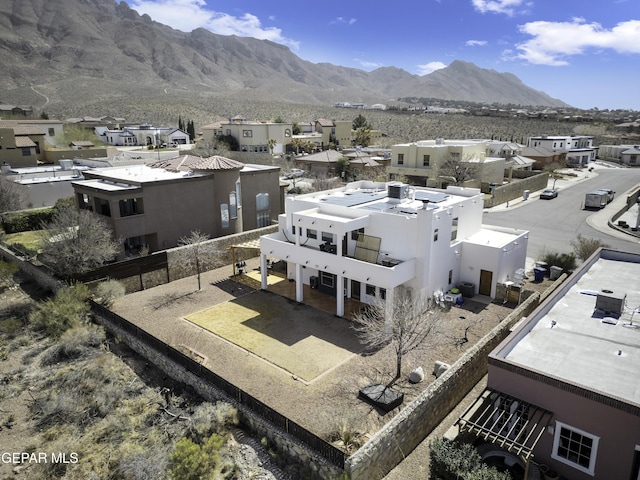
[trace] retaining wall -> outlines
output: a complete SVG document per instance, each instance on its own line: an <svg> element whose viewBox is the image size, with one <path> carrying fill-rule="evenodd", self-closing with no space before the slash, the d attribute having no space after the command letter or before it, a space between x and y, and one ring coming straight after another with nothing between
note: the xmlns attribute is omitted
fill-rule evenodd
<svg viewBox="0 0 640 480"><path fill-rule="evenodd" d="M514 199L522 197L525 190L532 192L538 191L547 188L549 174L545 172L533 175L510 183L506 185L498 186L493 189L491 197L485 197L484 204L484 208L490 208Z"/></svg>

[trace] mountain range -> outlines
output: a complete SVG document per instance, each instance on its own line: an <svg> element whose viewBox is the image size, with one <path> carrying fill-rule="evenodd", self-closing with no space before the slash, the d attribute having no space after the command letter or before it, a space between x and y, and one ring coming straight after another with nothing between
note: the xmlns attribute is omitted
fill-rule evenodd
<svg viewBox="0 0 640 480"><path fill-rule="evenodd" d="M527 86L514 75L480 68L469 62L455 61L447 67L424 76L417 76L395 67L379 68L371 72L324 63L315 64L301 59L287 47L269 41L243 37L218 35L201 28L186 33L156 22L147 15L140 15L123 1L103 0L13 0L0 13L0 87L4 92L1 103L24 103L34 91L40 92L53 105L69 102L89 103L130 90L137 99L144 92L210 93L216 95L239 95L290 103L329 104L340 101L372 103L388 103L404 97L413 97L532 106L569 107L566 103ZM82 99L83 95L96 96L90 100ZM12 100L12 94L23 102Z"/></svg>

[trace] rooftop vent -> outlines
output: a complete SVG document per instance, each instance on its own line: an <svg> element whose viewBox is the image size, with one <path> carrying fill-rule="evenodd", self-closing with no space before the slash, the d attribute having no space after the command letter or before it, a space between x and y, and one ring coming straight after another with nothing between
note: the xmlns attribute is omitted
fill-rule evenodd
<svg viewBox="0 0 640 480"><path fill-rule="evenodd" d="M618 293L607 289L602 289L597 295L595 308L604 312L608 315L614 315L619 316L622 314L626 298L626 294L622 293Z"/></svg>

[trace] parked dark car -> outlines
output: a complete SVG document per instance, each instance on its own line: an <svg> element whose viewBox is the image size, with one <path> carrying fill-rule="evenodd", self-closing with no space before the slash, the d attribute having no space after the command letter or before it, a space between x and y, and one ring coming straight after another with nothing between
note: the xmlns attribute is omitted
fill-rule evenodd
<svg viewBox="0 0 640 480"><path fill-rule="evenodd" d="M552 199L557 197L558 195L558 191L556 190L550 189L546 189L542 191L540 195L540 199Z"/></svg>

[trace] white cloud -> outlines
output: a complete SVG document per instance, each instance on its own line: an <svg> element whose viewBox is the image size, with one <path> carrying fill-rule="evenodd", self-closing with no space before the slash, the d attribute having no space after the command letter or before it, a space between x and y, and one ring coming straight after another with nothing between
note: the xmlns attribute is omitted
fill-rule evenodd
<svg viewBox="0 0 640 480"><path fill-rule="evenodd" d="M534 64L560 66L569 64L567 58L576 55L584 54L588 49L609 49L618 53L633 54L640 54L640 20L631 20L619 23L610 30L605 29L598 23L587 23L581 18L575 18L568 22L553 22L541 21L531 22L520 26L518 30L534 38L515 45L519 53L514 58L523 59Z"/></svg>
<svg viewBox="0 0 640 480"><path fill-rule="evenodd" d="M472 0L473 7L481 13L490 13L505 14L509 16L512 16L517 13L521 13L527 9L530 5L529 1L521 0Z"/></svg>
<svg viewBox="0 0 640 480"><path fill-rule="evenodd" d="M354 61L366 69L374 69L382 67L386 66L385 65L377 62L373 62L355 58Z"/></svg>
<svg viewBox="0 0 640 480"><path fill-rule="evenodd" d="M274 27L266 27L262 26L260 19L254 15L246 13L241 16L234 16L229 14L208 9L205 0L133 0L130 6L141 14L147 14L154 20L182 31L189 32L197 28L204 28L214 33L222 35L235 35L243 37L253 37L258 39L269 40L295 49L299 49L299 42L283 36L281 29Z"/></svg>
<svg viewBox="0 0 640 480"><path fill-rule="evenodd" d="M483 46L487 45L487 41L481 40L469 40L464 44L467 46L472 46L470 47L479 46Z"/></svg>
<svg viewBox="0 0 640 480"><path fill-rule="evenodd" d="M435 71L447 67L444 63L437 61L433 61L435 62L430 62L426 64L421 65L417 65L418 75L426 75Z"/></svg>
<svg viewBox="0 0 640 480"><path fill-rule="evenodd" d="M331 24L346 24L350 25L354 24L357 20L358 19L352 18L348 18L342 17L340 16L329 22Z"/></svg>

